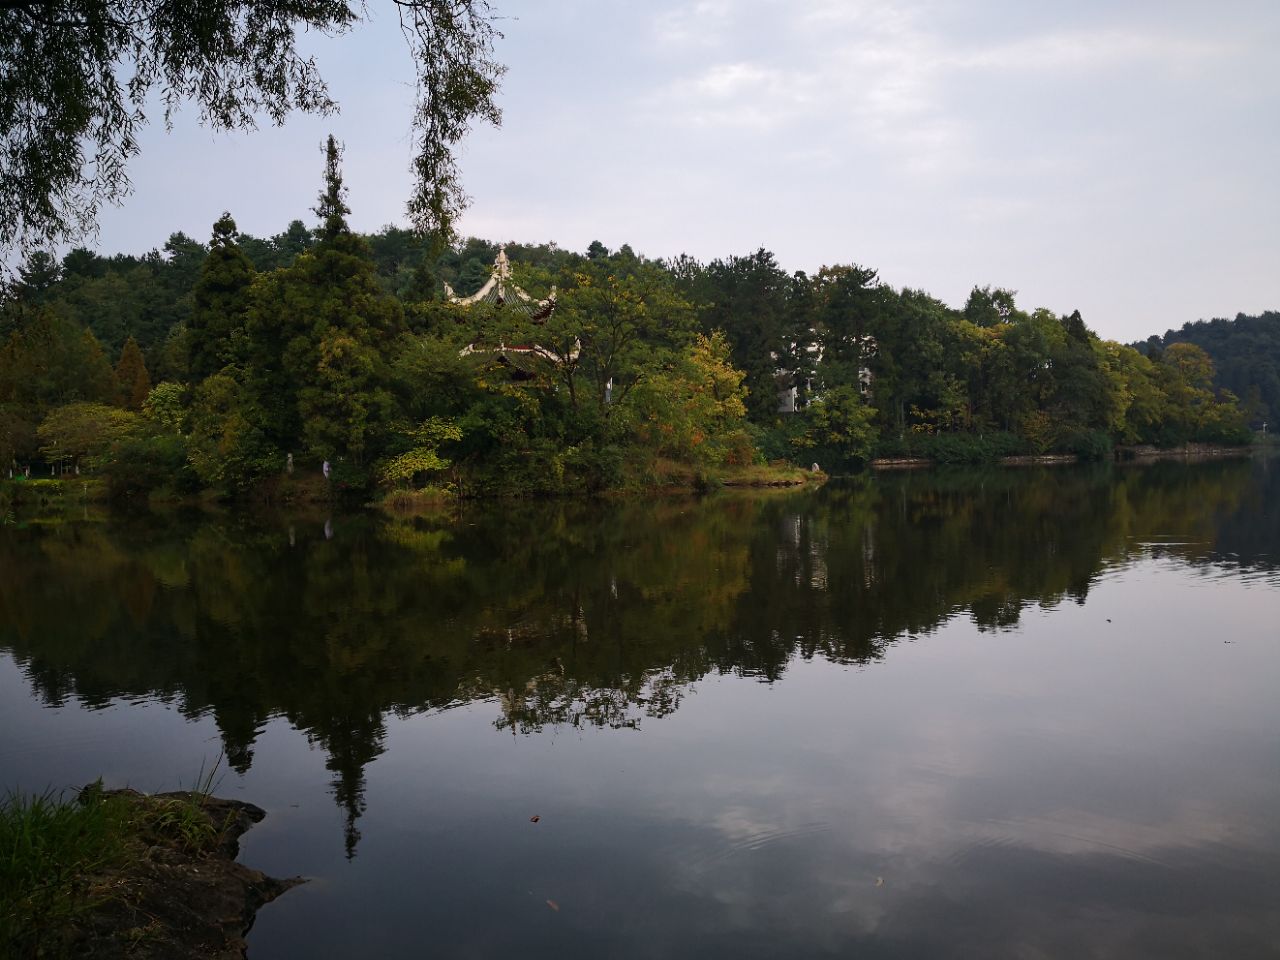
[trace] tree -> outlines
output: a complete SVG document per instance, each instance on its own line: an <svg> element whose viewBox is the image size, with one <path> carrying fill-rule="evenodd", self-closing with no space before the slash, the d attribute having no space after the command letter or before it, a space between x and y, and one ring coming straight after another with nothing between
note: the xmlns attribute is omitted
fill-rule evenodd
<svg viewBox="0 0 1280 960"><path fill-rule="evenodd" d="M117 408L94 403L74 403L54 410L42 421L37 431L42 444L40 449L48 461L61 461L68 458L89 460L104 453L111 444L125 435L137 423L137 415Z"/></svg>
<svg viewBox="0 0 1280 960"><path fill-rule="evenodd" d="M384 463L379 471L379 476L382 483L393 486L409 483L418 475L437 472L449 467L449 461L440 455L439 449L442 444L462 440L462 431L457 425L445 419L432 417L404 433L405 439L412 447Z"/></svg>
<svg viewBox="0 0 1280 960"><path fill-rule="evenodd" d="M299 410L305 446L317 455L326 458L350 457L355 466L361 466L376 450L377 441L384 436L394 415L393 397L384 384L386 379L385 363L374 346L338 330L332 330L321 339L314 370L303 368L301 372L311 375L311 381L299 391Z"/></svg>
<svg viewBox="0 0 1280 960"><path fill-rule="evenodd" d="M61 267L55 258L46 251L37 250L30 253L24 264L19 267L19 276L18 293L25 302L37 303L43 300L46 293L61 277Z"/></svg>
<svg viewBox="0 0 1280 960"><path fill-rule="evenodd" d="M791 278L788 286L781 339L776 350L777 356L775 375L778 390L795 389L795 410L803 409L810 401L817 380L819 359L821 355L816 327L816 291L810 278L803 272L796 272ZM773 414L777 410L767 410L766 414Z"/></svg>
<svg viewBox="0 0 1280 960"><path fill-rule="evenodd" d="M997 325L983 328L1005 348L992 353L995 361L991 366L989 415L992 424L1004 430L1018 430L1027 416L1047 409L1055 398L1058 372L1055 364L1066 351L1066 334L1058 320L1049 310L1036 310L1028 314L1015 308L1010 300L1007 318Z"/></svg>
<svg viewBox="0 0 1280 960"><path fill-rule="evenodd" d="M52 407L77 401L114 402L116 392L115 378L106 355L95 337L63 312L47 307L30 308L20 303L11 303L0 309L0 391L0 403L10 403L23 410L32 424L38 423Z"/></svg>
<svg viewBox="0 0 1280 960"><path fill-rule="evenodd" d="M37 445L35 425L19 406L0 400L0 470L13 469L20 457L25 459Z"/></svg>
<svg viewBox="0 0 1280 960"><path fill-rule="evenodd" d="M1197 439L1214 402L1212 387L1214 372L1212 360L1200 347L1190 343L1179 342L1171 345L1165 350L1157 367L1159 381L1168 401L1164 438L1166 442L1183 443Z"/></svg>
<svg viewBox="0 0 1280 960"><path fill-rule="evenodd" d="M957 390L953 380L945 375L946 337L949 312L946 306L921 291L905 289L899 294L884 290L883 309L874 326L876 352L871 364L874 378L871 401L879 411L884 425L900 436L906 430L908 410L914 411L913 418L924 420L934 427L951 422L953 418Z"/></svg>
<svg viewBox="0 0 1280 960"><path fill-rule="evenodd" d="M1060 446L1071 446L1069 441L1072 436L1108 428L1108 382L1099 354L1095 347L1097 338L1087 329L1079 312L1060 318L1065 337L1052 359L1053 392L1051 404L1058 427Z"/></svg>
<svg viewBox="0 0 1280 960"><path fill-rule="evenodd" d="M1257 428L1263 420L1280 415L1280 312L1268 311L1256 316L1238 314L1233 320L1217 319L1185 324L1180 330L1167 332L1163 338L1152 337L1141 349L1154 359L1159 359L1164 349L1177 342L1187 342L1202 347L1214 362L1217 384L1246 399L1246 413Z"/></svg>
<svg viewBox="0 0 1280 960"><path fill-rule="evenodd" d="M732 364L745 372L748 410L754 422L767 422L776 417L778 406L778 387L776 380L780 352L786 349L786 333L793 325L788 324L788 301L793 281L780 267L771 251L761 248L751 254L713 261L701 270L683 270L688 278L683 284L686 296L701 302L700 320L704 333L722 329L732 347Z"/></svg>
<svg viewBox="0 0 1280 960"><path fill-rule="evenodd" d="M142 407L143 415L165 432L178 435L182 434L182 427L187 415L184 400L185 391L181 385L173 382L161 382L151 389Z"/></svg>
<svg viewBox="0 0 1280 960"><path fill-rule="evenodd" d="M558 358L553 372L566 389L573 407L592 402L605 419L625 403L632 389L652 370L656 353L681 348L691 336L693 309L674 289L667 275L649 262L621 266L608 260L587 261L566 280L556 310L543 329L532 334Z"/></svg>
<svg viewBox="0 0 1280 960"><path fill-rule="evenodd" d="M709 337L698 334L691 346L664 369L653 373L636 389L636 428L643 442L659 453L686 462L712 464L749 462L752 456L751 445L743 428L746 415L744 373L731 365L729 340L718 330Z"/></svg>
<svg viewBox="0 0 1280 960"><path fill-rule="evenodd" d="M1103 368L1107 378L1108 392L1109 429L1113 437L1124 443L1150 442L1154 439L1155 431L1164 417L1167 402L1156 381L1156 369L1152 360L1134 348L1107 340L1099 345Z"/></svg>
<svg viewBox="0 0 1280 960"><path fill-rule="evenodd" d="M815 457L827 466L854 464L864 461L869 458L876 434L873 423L874 411L865 403L855 386L845 384L829 390L807 407L802 416L803 430L791 440L800 458Z"/></svg>
<svg viewBox="0 0 1280 960"><path fill-rule="evenodd" d="M270 442L264 429L264 413L250 392L230 374L220 373L205 380L196 391L192 409L189 455L192 468L203 483L229 491L240 491L265 474L282 466L285 458Z"/></svg>
<svg viewBox="0 0 1280 960"><path fill-rule="evenodd" d="M104 262L101 276L68 273L66 279L49 290L47 297L48 303L73 313L77 321L89 328L110 353L117 355L131 335L147 356L162 343L174 325L185 319L188 308L189 283L184 287L180 278L171 275L170 271L182 272L187 263L176 269L156 250L141 258L121 257Z"/></svg>
<svg viewBox="0 0 1280 960"><path fill-rule="evenodd" d="M877 271L855 264L845 266L823 267L815 277L817 324L822 351L821 374L825 388L843 385L857 386L860 382L862 369L868 367L876 349L873 333L885 308L886 290L879 282Z"/></svg>
<svg viewBox="0 0 1280 960"><path fill-rule="evenodd" d="M131 336L126 342L115 370L121 404L126 408L133 411L140 411L151 389L151 382L141 350L135 340Z"/></svg>
<svg viewBox="0 0 1280 960"><path fill-rule="evenodd" d="M187 326L188 370L196 382L216 373L232 360L234 335L242 332L248 303L248 291L254 276L253 266L238 244L236 225L230 214L225 212L214 225L209 252L202 265L192 293L193 309Z"/></svg>
<svg viewBox="0 0 1280 960"><path fill-rule="evenodd" d="M207 250L202 244L179 231L170 235L163 246L164 264L160 274L161 279L169 289L171 297L178 299L187 295L195 283L207 254Z"/></svg>
<svg viewBox="0 0 1280 960"><path fill-rule="evenodd" d="M980 287L975 286L972 290L963 311L966 319L980 327L991 327L1010 322L1016 311L1015 300L1016 292L1004 288Z"/></svg>
<svg viewBox="0 0 1280 960"><path fill-rule="evenodd" d="M184 102L194 102L202 120L216 130L253 129L261 115L280 125L293 110L325 114L337 109L314 62L296 49L299 32L344 34L373 15L364 5L344 0L95 0L5 0L0 5L0 248L18 246L31 249L81 237L92 230L102 205L120 202L130 191L127 165L139 152L139 136L152 103L161 102L166 128ZM416 226L448 231L465 202L453 152L475 118L500 123L494 98L503 68L493 60L494 18L487 0L394 0L415 67L418 101L413 115L415 184L407 207Z"/></svg>
<svg viewBox="0 0 1280 960"><path fill-rule="evenodd" d="M389 352L405 325L401 305L382 291L367 243L349 230L338 143L331 136L326 146L325 186L315 211L320 218L319 241L289 268L270 275L254 287L246 319L245 384L255 395L271 437L281 449L290 450L304 442L317 457L336 460L347 456L356 467L376 459L394 416L394 399L390 391Z"/></svg>
<svg viewBox="0 0 1280 960"><path fill-rule="evenodd" d="M62 274L66 277L76 276L85 278L102 276L106 270L106 263L104 259L91 251L83 247L76 247L68 252L64 257L62 263Z"/></svg>

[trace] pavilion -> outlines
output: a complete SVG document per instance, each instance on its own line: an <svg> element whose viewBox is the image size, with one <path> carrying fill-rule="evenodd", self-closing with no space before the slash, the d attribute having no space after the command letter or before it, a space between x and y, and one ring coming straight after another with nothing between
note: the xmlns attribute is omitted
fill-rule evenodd
<svg viewBox="0 0 1280 960"><path fill-rule="evenodd" d="M466 297L459 297L448 283L443 284L448 303L468 307L477 304L485 304L507 310L515 311L517 316L542 327L556 309L556 289L553 285L547 298L538 301L512 281L510 263L504 243L499 249L488 280L476 293ZM538 343L510 344L501 341L496 344L488 344L476 339L461 351L462 356L478 353L495 354L499 361L520 368L519 359L537 357L557 365L567 359ZM582 345L576 339L567 360L576 359Z"/></svg>

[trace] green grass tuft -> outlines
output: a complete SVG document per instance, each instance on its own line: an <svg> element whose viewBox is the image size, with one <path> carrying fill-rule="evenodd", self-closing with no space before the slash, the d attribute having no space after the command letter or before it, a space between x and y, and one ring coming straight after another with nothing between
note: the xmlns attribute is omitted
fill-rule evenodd
<svg viewBox="0 0 1280 960"><path fill-rule="evenodd" d="M147 796L131 792L105 792L100 780L78 792L74 799L50 792L33 796L13 794L0 801L0 957L6 945L16 957L51 957L65 954L88 913L118 897L127 889L126 875L144 861L155 848L168 848L197 859L214 852L223 842L226 823L217 823L205 807L218 783L221 756L209 768L202 765L192 789L182 794Z"/></svg>
<svg viewBox="0 0 1280 960"><path fill-rule="evenodd" d="M129 824L133 815L132 805L122 797L103 794L100 782L82 791L73 802L51 793L27 797L12 795L0 802L0 943L10 944L19 955L57 955L66 930L82 912L91 910L110 896L110 891L93 886L92 879L126 860L129 852Z"/></svg>

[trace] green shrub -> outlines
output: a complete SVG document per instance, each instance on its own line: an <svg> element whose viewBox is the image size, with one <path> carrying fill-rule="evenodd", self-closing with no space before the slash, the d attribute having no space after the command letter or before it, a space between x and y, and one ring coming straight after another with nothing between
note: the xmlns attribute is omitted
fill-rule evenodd
<svg viewBox="0 0 1280 960"><path fill-rule="evenodd" d="M34 506L54 506L65 502L69 498L81 499L82 488L78 478L65 480L54 478L27 479L22 476L0 482L0 503Z"/></svg>
<svg viewBox="0 0 1280 960"><path fill-rule="evenodd" d="M1060 435L1055 445L1056 449L1062 452L1074 454L1082 460L1089 461L1097 461L1109 459L1112 455L1113 445L1111 437L1103 430L1079 430L1067 431Z"/></svg>
<svg viewBox="0 0 1280 960"><path fill-rule="evenodd" d="M573 485L589 493L596 493L622 485L624 477L625 454L623 448L615 444L598 444L587 442L570 448L565 455L565 466Z"/></svg>
<svg viewBox="0 0 1280 960"><path fill-rule="evenodd" d="M845 385L831 389L813 402L799 416L799 429L790 437L791 459L796 462L816 462L828 469L833 467L846 469L860 466L871 457L877 434L873 423L874 413L854 387Z"/></svg>
<svg viewBox="0 0 1280 960"><path fill-rule="evenodd" d="M799 418L793 415L789 415L770 426L763 426L748 422L747 428L753 444L763 462L769 463L781 460L791 461L795 455L795 449L791 441L793 436L799 433L801 426Z"/></svg>
<svg viewBox="0 0 1280 960"><path fill-rule="evenodd" d="M876 445L872 456L890 458L926 458L942 464L978 464L995 462L1006 456L1024 455L1031 452L1027 442L1013 433L1003 432L990 432L982 434L957 433L921 434L908 433L902 438L883 440Z"/></svg>
<svg viewBox="0 0 1280 960"><path fill-rule="evenodd" d="M185 438L172 434L153 435L138 431L118 440L97 461L97 471L107 482L112 498L145 494L165 488L177 493L195 492L200 483L188 460L188 450Z"/></svg>
<svg viewBox="0 0 1280 960"><path fill-rule="evenodd" d="M1201 430L1197 437L1198 441L1226 446L1241 446L1248 445L1253 442L1253 433L1242 422L1232 423L1212 423Z"/></svg>

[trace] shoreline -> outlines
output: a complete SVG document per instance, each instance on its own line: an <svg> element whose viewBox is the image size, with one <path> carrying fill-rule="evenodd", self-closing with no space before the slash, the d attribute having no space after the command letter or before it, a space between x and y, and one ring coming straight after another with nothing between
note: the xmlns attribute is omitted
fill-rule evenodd
<svg viewBox="0 0 1280 960"><path fill-rule="evenodd" d="M239 498L219 498L206 491L184 495L110 498L100 480L90 477L52 477L0 480L0 510L15 507L60 507L127 504L168 508L237 506L276 507L354 505L397 513L467 501L496 501L514 499L592 499L607 500L632 497L702 494L719 489L794 489L822 485L830 476L824 471L815 472L804 467L774 463L739 467L722 467L703 471L682 465L642 483L626 484L585 494L571 491L528 498L463 494L441 488L400 491L386 491L366 500L312 494L283 497L258 495L263 491L276 492L273 481L268 481L260 490ZM1134 463L1167 460L1196 461L1249 456L1272 449L1274 445L1225 446L1193 443L1165 449L1149 445L1119 445L1098 462ZM1004 456L993 460L949 463L923 457L880 457L865 462L867 472L909 471L951 466L1060 466L1085 462L1071 452Z"/></svg>
<svg viewBox="0 0 1280 960"><path fill-rule="evenodd" d="M1264 448L1256 444L1236 447L1230 447L1208 444L1187 444L1179 447L1159 448L1150 445L1120 446L1115 448L1114 458L1119 462L1166 460L1200 460L1246 456L1252 455L1256 451Z"/></svg>
<svg viewBox="0 0 1280 960"><path fill-rule="evenodd" d="M1160 448L1151 445L1131 446L1115 446L1110 457L1101 458L1098 462L1132 463L1165 460L1195 461L1250 456L1257 451L1267 449L1258 445L1224 446L1205 444L1186 444L1178 447ZM995 460L961 464L949 464L927 458L911 457L874 459L868 462L868 468L873 471L919 470L943 466L1002 466L1006 467L1071 465L1083 462L1078 455L1067 453L1047 453L1049 454L1005 456Z"/></svg>
<svg viewBox="0 0 1280 960"><path fill-rule="evenodd" d="M106 960L241 960L247 949L245 938L260 908L306 880L302 878L276 879L238 862L240 837L266 816L265 810L246 802L214 797L197 790L146 795L130 789L104 790L96 783L82 789L76 799L53 801L70 816L85 822L109 823L105 839L113 853L72 866L74 882L56 908L48 898L37 898L13 915L18 938L34 936L36 953L54 948L55 954ZM43 861L40 870L57 870L58 865Z"/></svg>
<svg viewBox="0 0 1280 960"><path fill-rule="evenodd" d="M110 497L102 481L93 477L52 477L0 480L0 511L13 506L63 508L96 505L148 506L161 508L280 507L354 506L398 512L465 501L494 501L532 499L608 499L685 494L702 494L719 489L790 489L820 485L828 479L827 473L789 464L774 463L700 468L683 464L667 464L651 476L590 492L571 490L528 497L478 494L437 487L408 490L369 491L365 496L335 495L329 488L316 485L290 487L288 496L282 496L276 477L238 497L221 497L208 490L182 494Z"/></svg>

